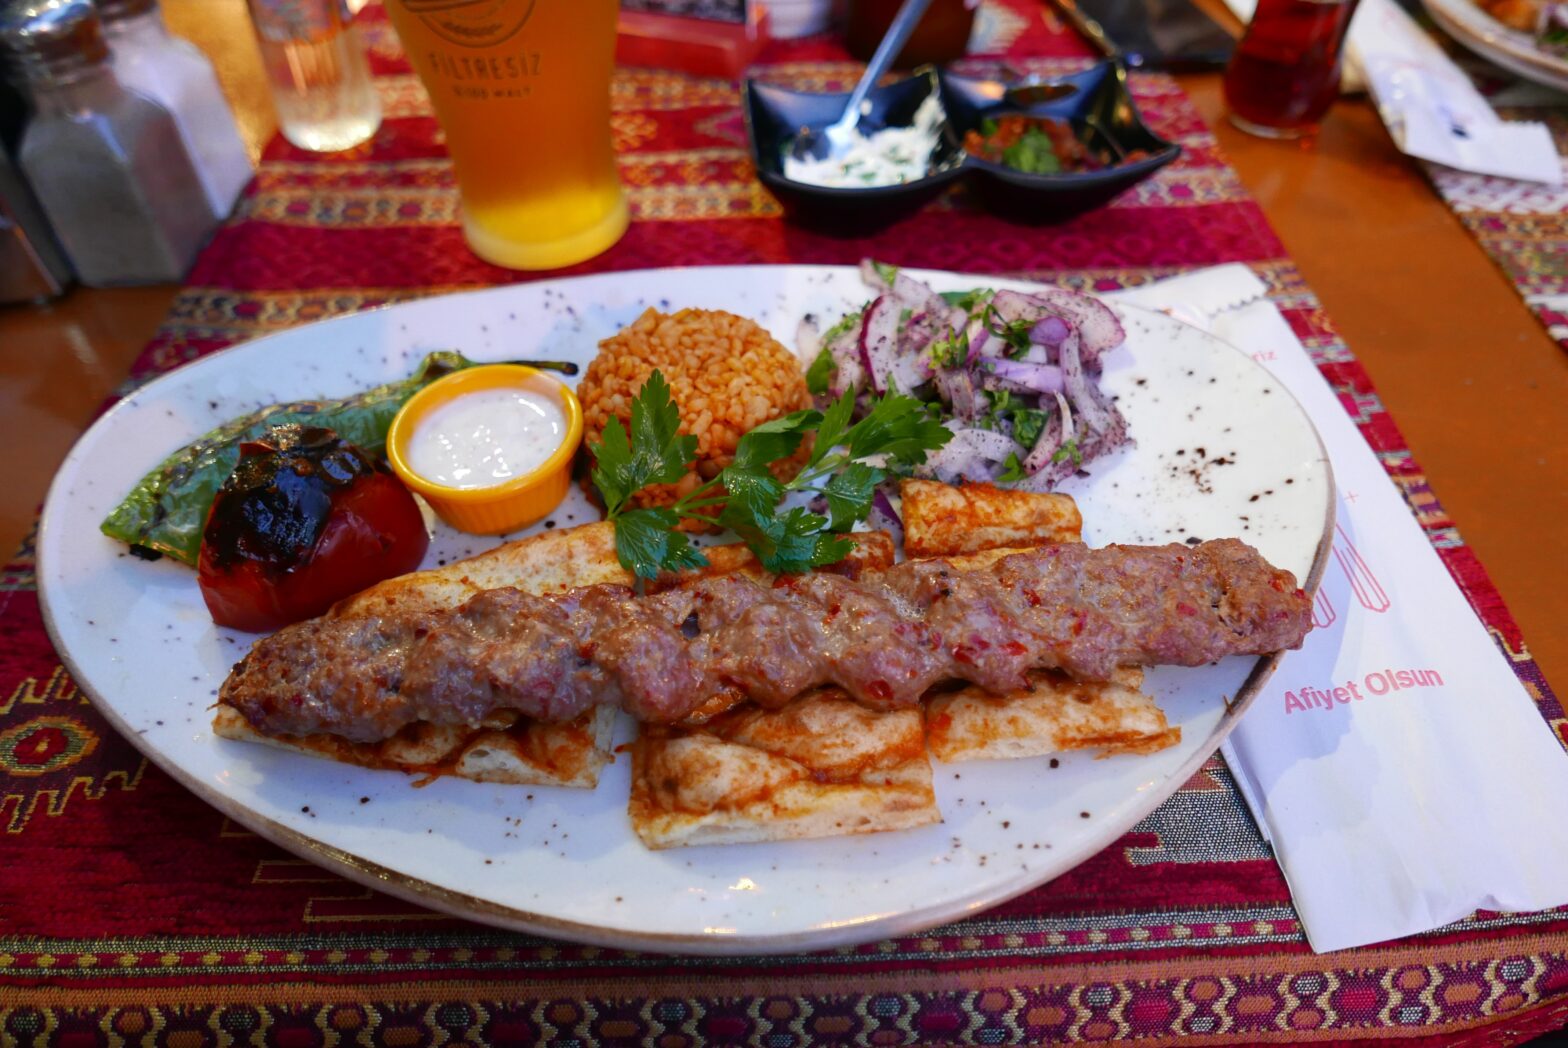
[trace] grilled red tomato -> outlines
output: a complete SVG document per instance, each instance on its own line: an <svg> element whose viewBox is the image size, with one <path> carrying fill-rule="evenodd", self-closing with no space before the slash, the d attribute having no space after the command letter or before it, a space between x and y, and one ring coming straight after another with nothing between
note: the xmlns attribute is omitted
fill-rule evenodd
<svg viewBox="0 0 1568 1048"><path fill-rule="evenodd" d="M271 428L260 440L243 444L239 463L218 492L204 530L198 566L201 592L216 624L254 632L266 631L321 614L337 601L375 583L417 569L430 541L415 499L385 465L328 429L291 424Z"/></svg>

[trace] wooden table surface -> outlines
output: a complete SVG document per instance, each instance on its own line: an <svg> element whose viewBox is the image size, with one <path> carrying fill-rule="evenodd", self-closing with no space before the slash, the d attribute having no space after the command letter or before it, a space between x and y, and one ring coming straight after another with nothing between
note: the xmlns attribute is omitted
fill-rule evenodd
<svg viewBox="0 0 1568 1048"><path fill-rule="evenodd" d="M1546 334L1505 279L1433 191L1415 165L1396 151L1373 110L1364 100L1341 100L1312 144L1279 143L1249 137L1226 124L1217 75L1181 78L1247 187L1258 200L1327 312L1369 372L1445 508L1490 571L1549 680L1568 687L1568 557L1563 553L1568 526L1568 356ZM29 528L53 470L159 324L176 289L76 290L56 304L0 308L0 439L7 464L0 499L0 545L11 550ZM241 0L164 0L169 25L212 55L248 142L256 149L272 134L274 120Z"/></svg>

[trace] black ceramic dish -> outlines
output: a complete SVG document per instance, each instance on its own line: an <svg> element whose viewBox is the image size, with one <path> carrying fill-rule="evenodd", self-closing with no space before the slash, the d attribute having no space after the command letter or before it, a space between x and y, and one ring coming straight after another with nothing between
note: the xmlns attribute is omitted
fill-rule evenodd
<svg viewBox="0 0 1568 1048"><path fill-rule="evenodd" d="M782 176L784 150L802 127L824 127L839 117L848 94L803 93L753 81L746 82L744 109L753 158L760 180L779 199L791 221L830 233L853 235L874 231L913 213L961 176L987 207L1006 219L1027 223L1059 221L1101 205L1179 156L1180 147L1155 136L1142 122L1127 87L1125 68L1110 59L1082 72L1047 82L1075 88L1067 97L1031 105L1027 87L1043 82L982 79L924 68L909 78L874 90L870 96L872 126L909 126L919 105L934 90L939 91L947 119L927 178L894 186L829 188L792 181ZM1068 120L1091 145L1119 156L1140 149L1149 156L1097 171L1044 175L1028 174L964 154L960 145L963 134L987 118L1018 113Z"/></svg>
<svg viewBox="0 0 1568 1048"><path fill-rule="evenodd" d="M802 127L824 128L841 115L849 95L800 92L750 80L745 85L744 111L754 163L761 181L780 201L791 221L840 236L871 232L917 211L960 175L961 152L958 140L946 126L932 157L928 175L917 181L888 186L835 188L815 186L786 179L783 174L784 151ZM906 79L873 89L868 96L870 110L861 126L865 128L910 126L921 103L939 88L936 72L925 69Z"/></svg>
<svg viewBox="0 0 1568 1048"><path fill-rule="evenodd" d="M1094 171L1046 175L1030 174L965 154L963 162L968 184L988 208L1010 220L1029 223L1059 221L1103 204L1176 158L1181 148L1154 135L1142 121L1127 86L1125 67L1110 59L1083 72L1049 82L1077 87L1074 93L1058 100L1035 105L1019 104L1027 99L1027 87L1037 81L1005 81L966 77L944 71L939 74L944 105L950 126L960 141L967 131L978 128L983 119L1012 114L1051 117L1069 122L1090 147L1118 157L1141 149L1148 156Z"/></svg>

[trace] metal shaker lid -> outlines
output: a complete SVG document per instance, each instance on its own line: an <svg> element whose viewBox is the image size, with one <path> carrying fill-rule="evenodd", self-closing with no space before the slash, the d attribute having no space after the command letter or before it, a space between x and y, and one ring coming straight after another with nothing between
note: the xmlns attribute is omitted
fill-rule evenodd
<svg viewBox="0 0 1568 1048"><path fill-rule="evenodd" d="M98 15L90 0L13 0L0 3L0 56L14 74L27 81L46 82L70 77L75 72L105 62L109 53Z"/></svg>

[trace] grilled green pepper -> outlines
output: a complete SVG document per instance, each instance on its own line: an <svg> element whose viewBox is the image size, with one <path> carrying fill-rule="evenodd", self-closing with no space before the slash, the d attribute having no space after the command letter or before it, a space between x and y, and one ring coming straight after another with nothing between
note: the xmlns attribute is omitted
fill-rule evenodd
<svg viewBox="0 0 1568 1048"><path fill-rule="evenodd" d="M166 554L194 567L197 563L204 527L218 490L240 459L240 444L255 439L272 426L294 423L330 428L347 441L378 457L384 455L387 430L398 410L415 393L440 377L477 364L453 350L429 353L412 377L339 399L297 402L266 407L224 424L177 451L146 475L100 525L104 534L129 544L133 553L150 560ZM517 361L528 366L574 374L578 368L572 363L543 361Z"/></svg>

